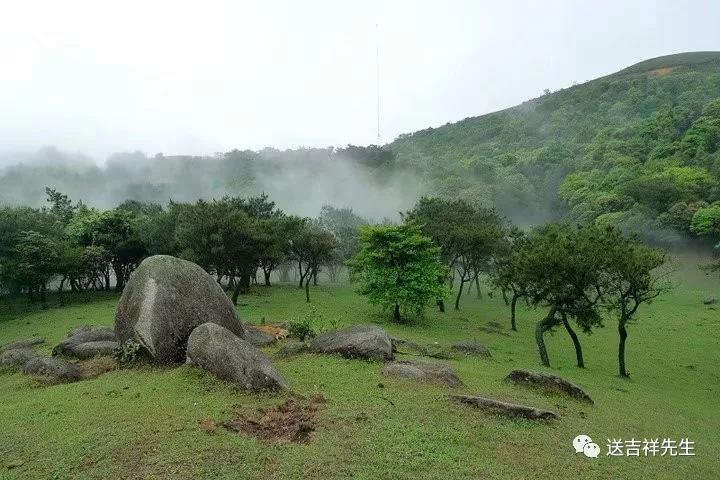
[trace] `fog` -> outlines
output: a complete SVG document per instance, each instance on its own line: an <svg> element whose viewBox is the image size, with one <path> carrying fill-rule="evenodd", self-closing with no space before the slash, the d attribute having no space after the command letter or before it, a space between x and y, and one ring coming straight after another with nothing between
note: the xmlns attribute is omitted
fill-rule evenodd
<svg viewBox="0 0 720 480"><path fill-rule="evenodd" d="M76 0L64 2L31 0L5 3L0 18L0 58L3 68L0 92L0 152L32 152L51 144L65 152L82 152L100 163L114 152L140 150L151 155L205 155L239 149L315 147L378 144L376 118L376 49L379 45L380 143L389 142L398 135L512 106L539 95L546 88L554 90L616 71L640 60L681 51L716 50L720 37L716 23L720 15L720 3L713 1L561 1L537 2L411 1L354 3L322 1L208 1L203 3L161 0L146 2L131 0L114 4Z"/></svg>
<svg viewBox="0 0 720 480"><path fill-rule="evenodd" d="M63 152L55 148L44 148L32 154L22 154L19 164L0 168L0 204L28 205L38 207L45 204L45 186L62 191L73 199L96 207L107 208L115 206L127 199L135 199L167 205L171 201L193 201L199 198L212 199L226 195L245 196L266 193L285 211L304 216L316 216L323 205L329 204L338 207L352 207L357 214L370 219L398 218L398 212L410 208L425 190L423 179L407 170L395 170L392 165L366 165L367 159L354 156L342 149L301 149L289 151L266 149L259 152L237 151L211 156L148 156L141 152L113 153L100 165L88 156Z"/></svg>

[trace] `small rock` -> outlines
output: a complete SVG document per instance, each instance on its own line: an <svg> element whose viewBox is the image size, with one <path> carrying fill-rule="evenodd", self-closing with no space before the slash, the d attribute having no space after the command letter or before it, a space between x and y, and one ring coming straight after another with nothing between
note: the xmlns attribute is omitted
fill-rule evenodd
<svg viewBox="0 0 720 480"><path fill-rule="evenodd" d="M511 417L519 417L536 420L550 420L558 417L557 413L547 410L540 409L530 406L522 405L510 403L486 397L463 395L450 395L451 399L489 411Z"/></svg>
<svg viewBox="0 0 720 480"><path fill-rule="evenodd" d="M76 365L54 357L35 357L27 362L23 369L24 373L28 375L37 376L53 382L70 382L80 380L82 376L80 370Z"/></svg>
<svg viewBox="0 0 720 480"><path fill-rule="evenodd" d="M213 323L206 323L199 326L192 331L187 343L187 362L193 363L225 380L237 383L252 391L275 391L289 388L288 384L275 369L270 359L254 346L237 336L229 330Z"/></svg>
<svg viewBox="0 0 720 480"><path fill-rule="evenodd" d="M452 344L451 349L469 355L477 355L487 357L491 357L490 352L487 347L479 343L471 341L463 341Z"/></svg>
<svg viewBox="0 0 720 480"><path fill-rule="evenodd" d="M14 341L9 343L1 347L0 351L5 351L13 349L25 349L34 346L42 344L46 341L43 337L36 336L28 339Z"/></svg>
<svg viewBox="0 0 720 480"><path fill-rule="evenodd" d="M13 367L20 368L24 367L27 362L32 359L41 356L36 352L29 349L11 349L0 353L0 366L5 367Z"/></svg>
<svg viewBox="0 0 720 480"><path fill-rule="evenodd" d="M115 341L93 341L72 345L69 349L68 354L82 360L100 356L112 356L119 345L119 343Z"/></svg>
<svg viewBox="0 0 720 480"><path fill-rule="evenodd" d="M285 357L296 355L301 353L305 353L310 351L308 344L303 342L297 341L292 341L287 344L280 349L277 353L278 356Z"/></svg>
<svg viewBox="0 0 720 480"><path fill-rule="evenodd" d="M26 461L22 460L11 460L5 465L8 470L20 467L24 465Z"/></svg>
<svg viewBox="0 0 720 480"><path fill-rule="evenodd" d="M67 338L54 347L52 352L53 356L62 355L67 355L74 356L73 350L77 345L92 342L116 342L116 336L113 329L106 327L99 327L99 328L88 330L82 330Z"/></svg>
<svg viewBox="0 0 720 480"><path fill-rule="evenodd" d="M88 324L83 324L77 326L70 330L70 331L67 336L70 337L74 336L80 333L87 332L93 330L92 326Z"/></svg>
<svg viewBox="0 0 720 480"><path fill-rule="evenodd" d="M417 381L440 383L449 387L457 387L464 384L458 377L455 369L445 364L414 361L396 361L386 365L383 369L383 374L393 376L397 376Z"/></svg>
<svg viewBox="0 0 720 480"><path fill-rule="evenodd" d="M713 305L718 303L718 302L717 298L713 297L707 297L703 302L703 304L708 305Z"/></svg>
<svg viewBox="0 0 720 480"><path fill-rule="evenodd" d="M249 326L245 328L246 330L245 340L251 344L257 347L263 347L274 344L277 340L275 336L261 330L256 329Z"/></svg>
<svg viewBox="0 0 720 480"><path fill-rule="evenodd" d="M565 394L575 398L592 404L593 401L588 394L578 386L558 376L522 370L514 370L505 378L510 382L551 390Z"/></svg>
<svg viewBox="0 0 720 480"><path fill-rule="evenodd" d="M393 360L392 344L388 335L382 328L370 325L358 325L346 329L326 333L314 338L310 344L310 350L316 353L335 353L350 358L362 358L376 360Z"/></svg>
<svg viewBox="0 0 720 480"><path fill-rule="evenodd" d="M426 355L429 349L422 345L412 341L400 338L393 337L391 340L393 352L402 352L400 353L410 352L415 353L419 355Z"/></svg>

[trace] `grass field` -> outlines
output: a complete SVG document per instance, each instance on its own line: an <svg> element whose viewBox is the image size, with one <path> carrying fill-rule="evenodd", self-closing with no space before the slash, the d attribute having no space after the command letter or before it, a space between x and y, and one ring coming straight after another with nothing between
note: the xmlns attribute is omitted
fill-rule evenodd
<svg viewBox="0 0 720 480"><path fill-rule="evenodd" d="M476 339L491 348L492 359L468 357L450 361L466 384L459 392L493 396L556 410L562 417L551 423L509 420L448 401L446 388L384 378L377 363L314 355L275 360L276 366L299 395L323 394L328 402L318 413L318 428L310 443L271 443L221 429L209 433L199 426L204 419L229 420L235 404L253 408L280 404L287 396L247 394L191 366L163 369L145 366L110 372L98 378L73 384L46 386L15 372L0 372L0 478L257 478L508 478L594 478L708 479L720 476L720 460L715 445L720 439L720 311L702 304L702 298L717 292L720 280L705 277L689 264L676 275L675 290L640 311L638 323L630 327L628 354L629 381L617 378L615 325L612 320L591 336L581 334L587 369L575 368L571 339L561 330L547 340L554 372L579 384L596 400L593 406L507 384L502 378L514 367L542 371L533 339L533 323L543 312L524 309L519 314L518 333L492 334L478 328L494 321L507 325L507 310L499 297L476 299L474 293L463 297L461 311L442 314L430 310L423 320L396 326L347 287L321 286L312 290L313 304L326 320L336 318L340 325L378 322L396 337L448 345L455 340ZM117 296L98 295L65 307L42 311L6 301L0 316L0 343L36 335L47 337L48 349L77 324L112 325ZM305 314L304 292L292 286L258 288L241 300L240 317L248 322L282 322ZM695 457L607 457L607 438L689 438L695 442ZM574 454L570 441L582 432L602 446L597 460ZM272 355L277 346L265 350Z"/></svg>

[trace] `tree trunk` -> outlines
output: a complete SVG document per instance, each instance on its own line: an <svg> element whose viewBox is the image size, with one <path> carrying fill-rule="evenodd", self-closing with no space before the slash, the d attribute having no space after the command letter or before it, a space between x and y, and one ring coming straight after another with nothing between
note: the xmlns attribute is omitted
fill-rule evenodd
<svg viewBox="0 0 720 480"><path fill-rule="evenodd" d="M506 306L508 306L510 305L505 288L501 288L501 292L503 297L503 300Z"/></svg>
<svg viewBox="0 0 720 480"><path fill-rule="evenodd" d="M455 305L455 310L459 310L459 304L460 300L464 287L465 282L464 277L460 277L460 287L456 298Z"/></svg>
<svg viewBox="0 0 720 480"><path fill-rule="evenodd" d="M511 328L513 331L517 331L516 324L516 305L518 297L518 295L517 294L513 294L512 299L510 304L511 310Z"/></svg>
<svg viewBox="0 0 720 480"><path fill-rule="evenodd" d="M565 313L562 313L562 321L564 326L571 338L573 342L575 348L577 363L578 368L584 368L584 363L581 345L577 336L573 329L571 327L568 321Z"/></svg>
<svg viewBox="0 0 720 480"><path fill-rule="evenodd" d="M299 261L298 264L299 278L300 276L299 284L299 288L302 288L305 276L303 273L302 264L303 263Z"/></svg>
<svg viewBox="0 0 720 480"><path fill-rule="evenodd" d="M400 306L397 302L394 307L394 313L393 317L395 322L397 323L401 323Z"/></svg>
<svg viewBox="0 0 720 480"><path fill-rule="evenodd" d="M64 276L61 280L61 281L58 288L58 294L59 298L60 306L64 306L65 304L63 291L65 282L67 277Z"/></svg>
<svg viewBox="0 0 720 480"><path fill-rule="evenodd" d="M306 299L306 303L309 303L310 301L309 287L310 285L311 275L307 275L307 277L305 283L305 289Z"/></svg>
<svg viewBox="0 0 720 480"><path fill-rule="evenodd" d="M440 312L443 313L445 312L445 306L444 301L443 299L439 299L438 301L437 299L437 305L439 309Z"/></svg>
<svg viewBox="0 0 720 480"><path fill-rule="evenodd" d="M240 282L237 282L237 283L233 291L232 300L233 306L237 306L239 294L240 294L240 288L241 290Z"/></svg>
<svg viewBox="0 0 720 480"><path fill-rule="evenodd" d="M479 280L479 276L478 274L475 278L475 283L477 295L478 300L483 298L480 286Z"/></svg>
<svg viewBox="0 0 720 480"><path fill-rule="evenodd" d="M264 285L270 287L271 285L270 277L271 275L271 270L267 269L263 269L264 277Z"/></svg>
<svg viewBox="0 0 720 480"><path fill-rule="evenodd" d="M544 334L553 324L556 308L552 307L545 318L537 323L535 331L535 337L539 352L542 364L547 367L550 367L549 358L544 340Z"/></svg>
<svg viewBox="0 0 720 480"><path fill-rule="evenodd" d="M115 273L116 287L116 291L122 291L124 287L124 281L123 268L120 263L113 264L113 269Z"/></svg>
<svg viewBox="0 0 720 480"><path fill-rule="evenodd" d="M317 269L313 269L313 276L312 274L313 280L313 285L316 286L318 285L318 271Z"/></svg>
<svg viewBox="0 0 720 480"><path fill-rule="evenodd" d="M627 336L628 336L626 328L626 319L621 318L618 325L619 341L618 359L619 365L619 375L624 378L628 378L629 376L626 370L625 359L625 347Z"/></svg>
<svg viewBox="0 0 720 480"><path fill-rule="evenodd" d="M44 281L41 285L40 291L41 303L43 309L47 309L48 308L46 296L46 284Z"/></svg>

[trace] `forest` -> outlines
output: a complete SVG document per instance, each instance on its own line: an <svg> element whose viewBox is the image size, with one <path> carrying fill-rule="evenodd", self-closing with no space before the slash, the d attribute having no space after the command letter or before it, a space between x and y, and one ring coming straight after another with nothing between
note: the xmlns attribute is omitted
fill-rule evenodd
<svg viewBox="0 0 720 480"><path fill-rule="evenodd" d="M689 240L698 245L712 246L720 240L720 186L720 53L694 52L651 59L608 76L549 93L510 109L404 135L383 146L308 148L282 151L266 149L260 151L236 150L207 157L147 155L140 152L114 154L100 167L90 159L49 148L29 157L3 157L0 173L0 204L42 207L47 185L95 207L112 207L129 199L166 205L171 201L191 201L229 196L256 196L266 192L284 209L305 216L316 216L324 203L353 208L364 217L397 219L397 212L410 208L421 194L448 199L462 199L475 206L494 207L513 222L523 226L554 220L617 225L627 233L640 233L646 240L663 245L676 245Z"/></svg>

